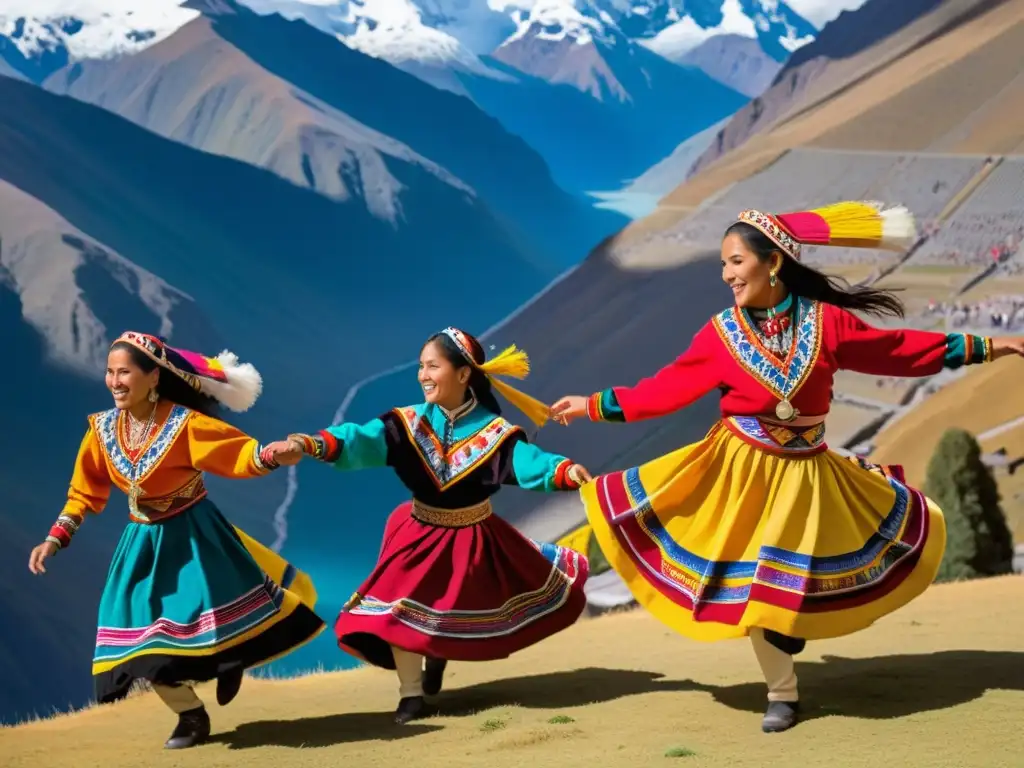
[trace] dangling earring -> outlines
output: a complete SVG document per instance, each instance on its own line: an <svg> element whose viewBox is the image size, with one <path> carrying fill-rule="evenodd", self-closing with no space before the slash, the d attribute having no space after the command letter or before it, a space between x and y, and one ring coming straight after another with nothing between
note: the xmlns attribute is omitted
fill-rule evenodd
<svg viewBox="0 0 1024 768"><path fill-rule="evenodd" d="M772 288L776 287L777 283L777 278L775 272L770 272L770 278L769 283Z"/></svg>
<svg viewBox="0 0 1024 768"><path fill-rule="evenodd" d="M149 392L147 398L150 403L157 403L159 399L159 395L154 387Z"/></svg>

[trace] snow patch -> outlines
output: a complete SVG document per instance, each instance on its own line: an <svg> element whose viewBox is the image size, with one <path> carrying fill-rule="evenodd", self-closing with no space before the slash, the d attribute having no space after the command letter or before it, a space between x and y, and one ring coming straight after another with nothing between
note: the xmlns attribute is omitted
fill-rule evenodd
<svg viewBox="0 0 1024 768"><path fill-rule="evenodd" d="M200 15L198 11L180 7L184 0L0 0L0 35L7 36L27 59L65 47L72 59L102 59L135 52L161 41Z"/></svg>
<svg viewBox="0 0 1024 768"><path fill-rule="evenodd" d="M517 30L503 43L502 47L522 38L532 32L534 38L556 42L568 39L579 45L591 44L595 38L614 46L615 38L608 34L606 27L615 25L609 16L605 11L598 12L605 17L606 21L585 14L576 8L571 1L561 0L538 0L529 8L517 8L512 11L512 17L517 25Z"/></svg>
<svg viewBox="0 0 1024 768"><path fill-rule="evenodd" d="M699 46L709 39L721 35L735 35L750 38L758 38L758 31L753 20L744 13L739 0L724 0L722 7L723 18L721 23L715 27L703 28L688 16L665 28L651 39L638 41L647 48L670 60L676 60ZM762 0L762 8L773 0ZM767 23L765 19L759 16L759 23Z"/></svg>
<svg viewBox="0 0 1024 768"><path fill-rule="evenodd" d="M779 42L782 47L791 53L804 46L814 41L815 37L812 35L805 35L804 37L798 38L794 38L793 36L781 37L779 38Z"/></svg>
<svg viewBox="0 0 1024 768"><path fill-rule="evenodd" d="M442 22L455 20L439 8L428 10L426 0L418 3L406 0L258 0L243 0L248 7L260 14L277 13L288 20L302 19L312 26L335 37L348 46L365 54L385 60L399 67L413 63L436 67L452 67L480 75L496 77L500 74L490 69L457 37L438 27ZM485 14L491 12L483 7Z"/></svg>

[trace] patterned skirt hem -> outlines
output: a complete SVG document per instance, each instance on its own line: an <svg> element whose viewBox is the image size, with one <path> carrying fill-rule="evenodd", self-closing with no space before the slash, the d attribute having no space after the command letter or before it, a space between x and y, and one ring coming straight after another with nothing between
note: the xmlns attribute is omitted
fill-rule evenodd
<svg viewBox="0 0 1024 768"><path fill-rule="evenodd" d="M663 520L671 520L675 507L663 508L657 489L650 493L640 476L650 465L600 477L581 490L590 526L609 563L624 581L637 601L668 627L691 639L708 642L744 637L755 627L810 640L838 637L864 629L921 595L933 583L945 549L945 525L940 509L929 499L903 482L901 467L872 467L879 480L864 480L868 468L824 453L821 458L804 460L834 463L835 470L857 482L886 482L895 492L895 504L887 517L881 509L879 532L864 544L860 572L843 566L835 577L814 569L827 567L831 559L853 560L853 555L820 558L813 553L788 552L764 543L759 557L743 563L703 560L668 537ZM708 497L695 512L687 507L688 521L721 517L722 499ZM835 497L823 500L829 515L841 514L850 502ZM713 465L705 471L717 477L719 469ZM753 531L737 531L741 537ZM663 482L672 483L670 473Z"/></svg>
<svg viewBox="0 0 1024 768"><path fill-rule="evenodd" d="M136 679L167 685L195 682L206 682L239 667L248 668L263 665L283 656L316 637L326 626L324 621L311 609L300 602L291 613L259 633L229 647L212 647L208 653L184 655L169 653L164 649L140 652L125 659L108 669L94 672L93 677L96 701L102 704L125 698Z"/></svg>
<svg viewBox="0 0 1024 768"><path fill-rule="evenodd" d="M335 632L340 649L372 665L388 669L396 669L391 646L429 657L457 661L489 661L503 659L567 628L576 622L586 607L586 599L581 583L569 587L566 602L550 613L509 633L487 637L462 638L432 635L410 626L391 615L365 616L342 612L335 625Z"/></svg>

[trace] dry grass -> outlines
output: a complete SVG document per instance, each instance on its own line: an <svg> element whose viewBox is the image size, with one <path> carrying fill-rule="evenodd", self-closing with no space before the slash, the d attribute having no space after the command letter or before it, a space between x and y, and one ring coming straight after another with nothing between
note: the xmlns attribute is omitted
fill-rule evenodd
<svg viewBox="0 0 1024 768"><path fill-rule="evenodd" d="M899 405L915 382L908 379L894 379L858 373L844 370L838 372L834 378L835 392L866 398L893 406ZM884 385L879 386L878 381L884 381Z"/></svg>
<svg viewBox="0 0 1024 768"><path fill-rule="evenodd" d="M882 416L884 412L879 409L864 406L856 404L833 401L826 420L827 440L830 445L837 446L844 444L866 425Z"/></svg>
<svg viewBox="0 0 1024 768"><path fill-rule="evenodd" d="M811 643L797 664L807 716L791 733L768 736L758 730L765 690L748 643L739 641L704 645L682 639L641 610L586 621L506 661L484 664L453 664L440 703L445 714L403 727L392 726L389 715L397 700L393 673L368 669L282 681L248 680L236 702L224 710L211 705L215 732L211 745L175 753L159 749L174 720L153 695L0 731L4 768L173 766L183 768L324 768L341 764L369 768L414 764L419 768L518 768L523 765L637 767L672 764L742 768L835 764L848 768L881 765L989 768L1019 765L1019 724L1024 716L1024 652L1020 651L1021 618L1005 608L1024 600L1024 578L1006 577L982 582L936 586L916 602L864 632L836 640ZM200 691L211 702L212 689Z"/></svg>
<svg viewBox="0 0 1024 768"><path fill-rule="evenodd" d="M880 463L903 464L909 483L917 485L923 482L927 464L938 440L946 429L956 426L978 434L1024 415L1024 388L1019 384L1024 378L1024 359L1007 358L991 363L975 367L959 379L936 392L902 418L881 431L874 439L876 447L871 459Z"/></svg>

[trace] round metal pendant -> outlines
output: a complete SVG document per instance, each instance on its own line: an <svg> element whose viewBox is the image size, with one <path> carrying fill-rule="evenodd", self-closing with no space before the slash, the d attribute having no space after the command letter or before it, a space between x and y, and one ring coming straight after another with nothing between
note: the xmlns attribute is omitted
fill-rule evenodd
<svg viewBox="0 0 1024 768"><path fill-rule="evenodd" d="M795 417L795 410L791 403L787 400L783 399L776 405L775 412L776 416L783 421L789 421Z"/></svg>

